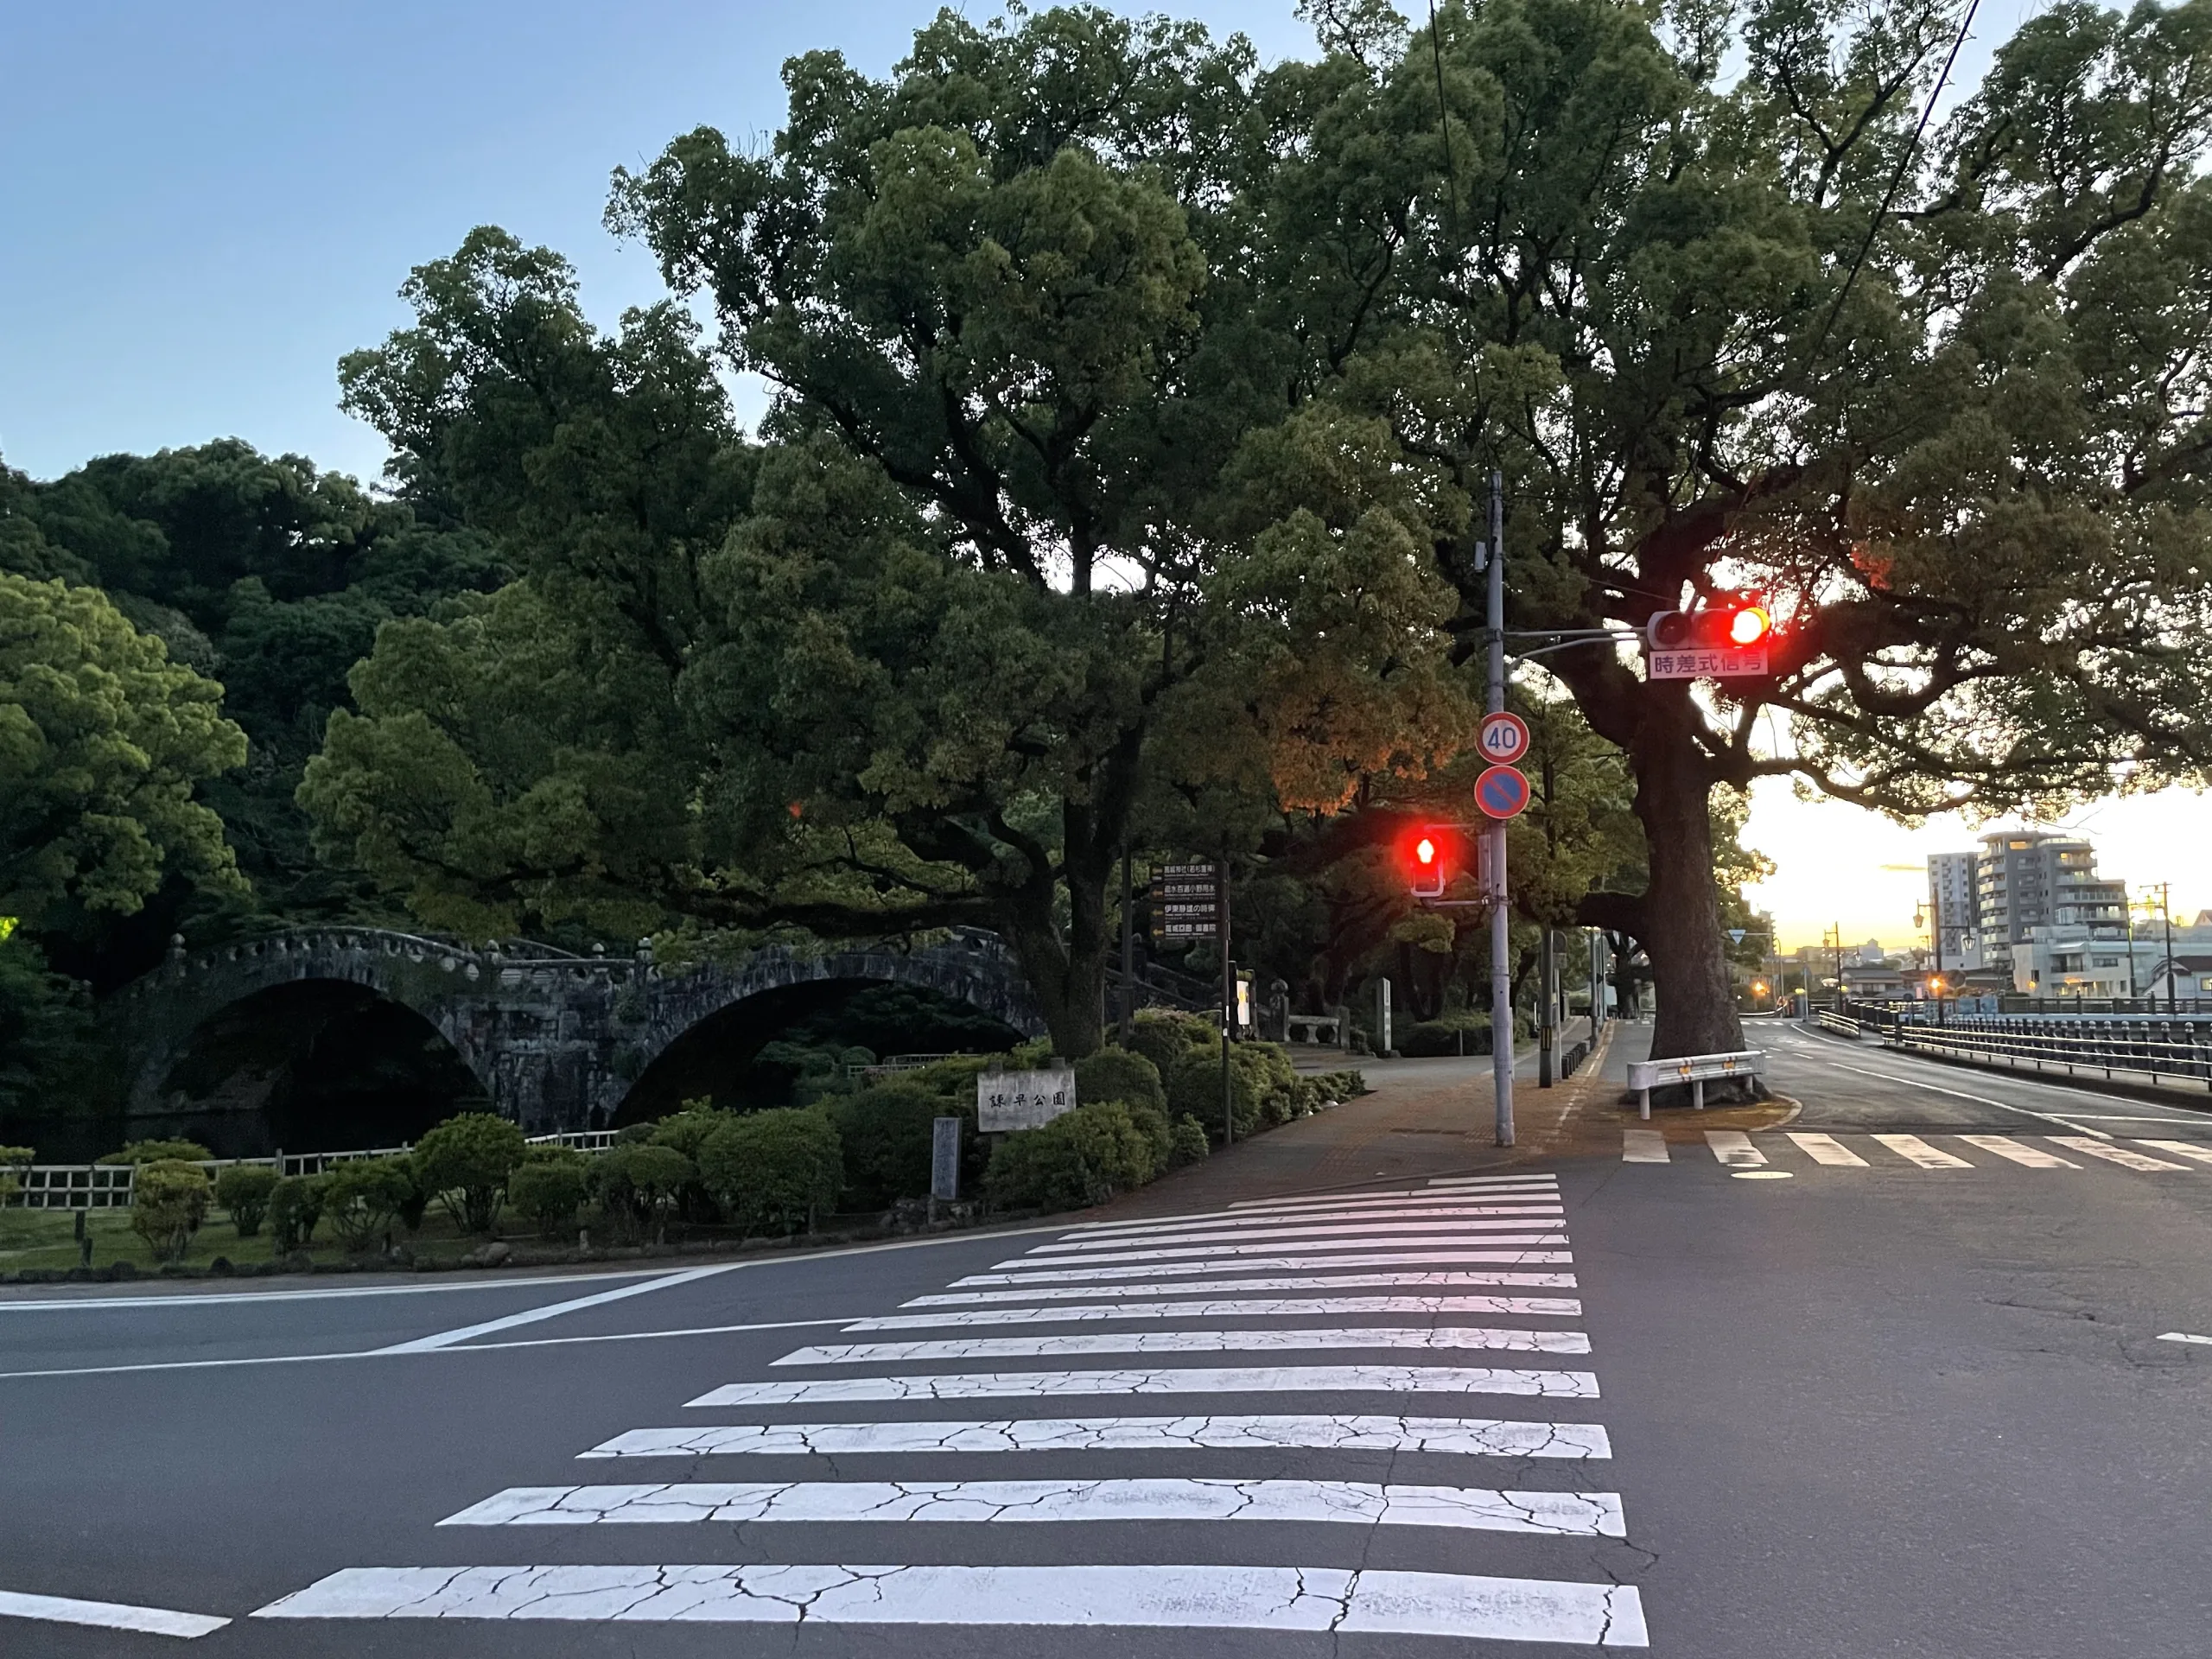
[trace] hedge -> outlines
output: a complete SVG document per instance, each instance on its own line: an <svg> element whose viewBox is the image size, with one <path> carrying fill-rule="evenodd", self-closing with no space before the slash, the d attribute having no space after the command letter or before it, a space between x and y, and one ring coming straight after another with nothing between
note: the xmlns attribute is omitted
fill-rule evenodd
<svg viewBox="0 0 2212 1659"><path fill-rule="evenodd" d="M340 1240L350 1252L369 1249L416 1194L415 1165L410 1158L396 1155L349 1160L335 1165L322 1175L321 1209Z"/></svg>
<svg viewBox="0 0 2212 1659"><path fill-rule="evenodd" d="M747 1231L793 1232L812 1225L816 1215L834 1206L845 1181L838 1130L824 1110L816 1108L768 1109L734 1117L705 1141L700 1157L701 1177L730 1218Z"/></svg>
<svg viewBox="0 0 2212 1659"><path fill-rule="evenodd" d="M133 1175L131 1225L159 1260L170 1262L181 1259L205 1216L211 1189L205 1173L193 1163L175 1160L157 1160L139 1165Z"/></svg>
<svg viewBox="0 0 2212 1659"><path fill-rule="evenodd" d="M413 1173L424 1196L435 1195L463 1232L480 1234L493 1230L509 1177L524 1160L527 1145L518 1126L494 1114L476 1112L457 1115L426 1132L413 1151Z"/></svg>
<svg viewBox="0 0 2212 1659"><path fill-rule="evenodd" d="M531 1159L517 1168L508 1179L506 1192L509 1206L536 1224L542 1236L550 1238L563 1236L573 1226L577 1211L588 1193L587 1170L582 1157L563 1159Z"/></svg>
<svg viewBox="0 0 2212 1659"><path fill-rule="evenodd" d="M1109 1102L1094 1105L1080 1105L1038 1128L1009 1134L994 1148L985 1179L985 1192L995 1205L1020 1209L1057 1210L1088 1207L1147 1182L1158 1173L1153 1143L1122 1103Z"/></svg>

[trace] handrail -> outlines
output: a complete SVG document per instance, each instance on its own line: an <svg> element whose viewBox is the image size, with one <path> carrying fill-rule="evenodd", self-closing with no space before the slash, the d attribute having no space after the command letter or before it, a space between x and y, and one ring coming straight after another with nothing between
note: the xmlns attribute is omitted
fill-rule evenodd
<svg viewBox="0 0 2212 1659"><path fill-rule="evenodd" d="M2024 1060L2038 1070L2063 1065L2070 1076L2083 1069L2101 1071L2109 1079L2117 1071L2147 1075L2155 1082L2161 1077L2202 1081L2212 1089L2212 1040L2175 1041L2118 1033L2082 1036L2014 1028L1910 1024L1901 1027L1891 1039L1895 1046L1937 1053L1948 1051L1968 1058L2004 1060L2015 1070Z"/></svg>

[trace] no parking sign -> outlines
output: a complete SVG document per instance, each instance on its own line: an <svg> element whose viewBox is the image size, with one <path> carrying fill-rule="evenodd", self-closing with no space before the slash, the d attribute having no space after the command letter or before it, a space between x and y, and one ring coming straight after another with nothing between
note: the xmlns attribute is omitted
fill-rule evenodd
<svg viewBox="0 0 2212 1659"><path fill-rule="evenodd" d="M1527 779L1515 767L1505 765L1492 765L1478 776L1474 790L1477 806L1490 818L1502 822L1517 816L1529 805L1530 792Z"/></svg>

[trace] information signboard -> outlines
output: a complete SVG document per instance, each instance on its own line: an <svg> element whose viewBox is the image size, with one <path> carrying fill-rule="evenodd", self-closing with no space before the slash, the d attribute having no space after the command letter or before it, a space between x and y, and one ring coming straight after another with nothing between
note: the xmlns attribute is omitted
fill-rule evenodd
<svg viewBox="0 0 2212 1659"><path fill-rule="evenodd" d="M978 1128L983 1132L1000 1132L1039 1128L1075 1107L1077 1101L1073 1069L1062 1069L986 1073L977 1077Z"/></svg>
<svg viewBox="0 0 2212 1659"><path fill-rule="evenodd" d="M933 1118L931 1198L947 1202L957 1200L963 1117L955 1116Z"/></svg>
<svg viewBox="0 0 2212 1659"><path fill-rule="evenodd" d="M1218 931L1219 873L1214 863L1173 863L1156 868L1152 894L1153 931L1156 938L1167 940L1191 941L1215 938Z"/></svg>
<svg viewBox="0 0 2212 1659"><path fill-rule="evenodd" d="M1653 679L1739 677L1763 677L1770 674L1768 652L1763 647L1746 649L1689 649L1676 651L1653 649L1647 654L1647 675Z"/></svg>

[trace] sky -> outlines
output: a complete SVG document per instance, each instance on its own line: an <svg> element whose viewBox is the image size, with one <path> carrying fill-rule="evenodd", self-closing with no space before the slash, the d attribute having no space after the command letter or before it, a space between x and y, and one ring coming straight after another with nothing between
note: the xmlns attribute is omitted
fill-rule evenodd
<svg viewBox="0 0 2212 1659"><path fill-rule="evenodd" d="M382 468L381 440L336 409L335 361L410 321L396 292L411 266L449 252L472 226L490 222L565 253L578 268L586 308L602 323L663 293L648 257L608 236L600 222L611 168L649 161L676 133L708 123L738 138L772 131L784 111L779 65L798 51L834 47L867 71L887 71L937 8L934 0L855 0L822 9L767 0L205 0L188 7L152 0L0 5L0 460L40 478L57 476L96 454L190 444L227 435L370 479ZM1973 842L1964 824L1908 830L1851 807L1801 804L1777 782L1758 791L1747 839L1782 867L1752 897L1774 912L1785 949L1840 921L1847 938L1908 944L1919 877L1881 868ZM2212 906L2212 875L2202 875L2212 802L2173 796L2101 804L2073 819L2099 841L2107 873L2175 882L2176 908ZM1269 60L1309 49L1290 0L1173 0L1172 11L1249 35ZM1986 0L1956 79L1968 87L2032 0Z"/></svg>

